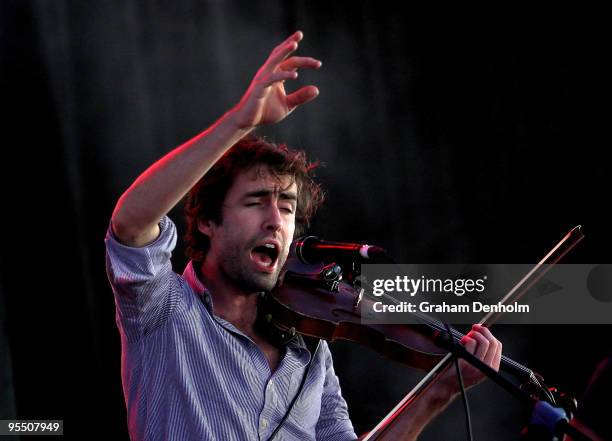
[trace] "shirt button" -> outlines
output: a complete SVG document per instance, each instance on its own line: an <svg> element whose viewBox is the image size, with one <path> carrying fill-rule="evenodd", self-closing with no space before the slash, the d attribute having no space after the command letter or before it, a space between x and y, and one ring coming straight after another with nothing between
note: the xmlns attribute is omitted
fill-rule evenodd
<svg viewBox="0 0 612 441"><path fill-rule="evenodd" d="M264 418L263 420L262 418L262 428L265 429L268 427L268 420Z"/></svg>

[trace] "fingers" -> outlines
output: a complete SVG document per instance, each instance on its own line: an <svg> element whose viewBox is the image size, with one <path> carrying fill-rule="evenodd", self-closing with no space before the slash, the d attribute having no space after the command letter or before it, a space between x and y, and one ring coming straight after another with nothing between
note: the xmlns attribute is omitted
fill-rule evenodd
<svg viewBox="0 0 612 441"><path fill-rule="evenodd" d="M289 71L292 70L296 70L300 68L310 68L317 69L321 67L322 63L320 60L315 59L311 57L291 57L284 61L280 66L281 69Z"/></svg>
<svg viewBox="0 0 612 441"><path fill-rule="evenodd" d="M498 339L494 337L490 330L486 326L478 325L473 325L472 329L480 333L488 340L489 344L489 349L487 355L483 361L489 365L496 370L498 370L500 364L502 348L502 343Z"/></svg>
<svg viewBox="0 0 612 441"><path fill-rule="evenodd" d="M502 342L497 342L499 343L496 348L495 356L494 357L491 365L494 370L499 371L500 364L501 360L502 350Z"/></svg>
<svg viewBox="0 0 612 441"><path fill-rule="evenodd" d="M319 94L319 90L314 86L307 86L302 88L287 96L287 101L286 101L288 108L292 109L298 106L306 103L316 98Z"/></svg>
<svg viewBox="0 0 612 441"><path fill-rule="evenodd" d="M461 343L464 344L467 350L492 368L498 371L501 358L502 345L491 333L489 329L481 325L473 325L472 329L467 335L462 338Z"/></svg>
<svg viewBox="0 0 612 441"><path fill-rule="evenodd" d="M295 71L299 68L318 68L322 65L321 61L315 59L310 57L292 57L281 64L281 69L270 74L263 83L264 88L278 81L283 81L291 79L296 79L299 74Z"/></svg>
<svg viewBox="0 0 612 441"><path fill-rule="evenodd" d="M298 42L302 40L303 38L303 32L299 30L298 30L288 37L285 41L286 42L290 41L294 41Z"/></svg>
<svg viewBox="0 0 612 441"><path fill-rule="evenodd" d="M298 73L294 71L280 71L274 72L263 82L263 87L267 87L278 81L283 81L291 79L295 79L298 77Z"/></svg>
<svg viewBox="0 0 612 441"><path fill-rule="evenodd" d="M292 53L298 48L298 42L303 38L303 34L301 31L297 31L289 37L272 51L269 57L264 66L265 69L269 71L276 69L276 67Z"/></svg>
<svg viewBox="0 0 612 441"><path fill-rule="evenodd" d="M477 341L477 346L474 355L482 361L489 365L494 353L491 349L491 344L489 340L482 334L477 332L471 332L471 338Z"/></svg>
<svg viewBox="0 0 612 441"><path fill-rule="evenodd" d="M284 112L290 112L297 107L310 101L318 96L319 90L314 86L306 86L287 96L281 83L287 80L292 80L298 77L297 69L304 68L317 69L322 66L322 62L311 57L289 57L293 52L297 50L298 44L302 39L304 34L298 30L274 49L264 64L258 71L245 95L246 102L253 97L265 106L281 106ZM274 93L270 94L271 86L275 88ZM268 102L265 97L272 97Z"/></svg>
<svg viewBox="0 0 612 441"><path fill-rule="evenodd" d="M301 68L311 68L316 69L322 66L322 62L311 57L296 57L286 58L298 48L298 42L302 40L304 34L300 31L297 31L274 49L266 62L258 72L256 76L258 85L266 88L272 85L273 83L292 79L296 79L298 75L296 71ZM292 97L296 105L306 102L314 98L312 88L308 92L300 91Z"/></svg>
<svg viewBox="0 0 612 441"><path fill-rule="evenodd" d="M320 61L310 57L292 57L281 64L280 69L271 73L262 82L263 87L266 88L270 86L276 82L294 79L298 77L297 69L306 67L313 68L319 68L322 64ZM300 95L299 93L295 98L299 101Z"/></svg>

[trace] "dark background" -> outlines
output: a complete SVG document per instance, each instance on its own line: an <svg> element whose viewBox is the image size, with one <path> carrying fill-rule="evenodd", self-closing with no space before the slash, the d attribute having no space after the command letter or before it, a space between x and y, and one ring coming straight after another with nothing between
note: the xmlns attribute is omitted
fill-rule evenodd
<svg viewBox="0 0 612 441"><path fill-rule="evenodd" d="M326 239L376 242L404 262L534 263L574 225L583 224L586 238L563 262L568 263L608 262L607 151L609 147L608 48L603 42L603 11L582 9L448 7L401 3L274 1L259 2L173 1L0 1L0 54L3 116L1 133L4 219L0 295L0 418L65 419L65 434L82 437L89 431L109 439L128 439L120 377L120 343L114 320L113 296L105 278L103 239L114 204L123 191L150 163L208 126L237 102L271 49L298 28L306 34L299 53L324 60L319 72L303 72L297 84L317 84L322 94L280 124L259 132L307 151L326 165L317 172L329 198L310 231ZM610 326L511 326L495 328L507 355L542 373L549 383L579 397L596 363L611 351ZM358 433L372 427L415 383L422 374L386 360L367 349L346 343L333 343L335 366ZM470 393L476 439L514 440L526 418L519 405L494 385L486 384ZM463 411L458 401L428 429L422 440L463 439ZM186 261L180 246L174 253L174 268L181 273ZM170 214L184 232L180 207Z"/></svg>

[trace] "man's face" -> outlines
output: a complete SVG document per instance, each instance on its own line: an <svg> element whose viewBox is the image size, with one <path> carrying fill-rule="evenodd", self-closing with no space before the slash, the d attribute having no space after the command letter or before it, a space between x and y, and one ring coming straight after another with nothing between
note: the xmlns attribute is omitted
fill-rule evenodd
<svg viewBox="0 0 612 441"><path fill-rule="evenodd" d="M216 266L219 276L236 285L245 292L258 292L272 289L276 284L280 271L286 260L295 230L295 216L297 201L297 187L289 176L277 177L270 173L266 166L258 166L238 174L226 195L222 210L222 221L219 226L213 222L200 222L200 231L209 236L211 244L204 264Z"/></svg>

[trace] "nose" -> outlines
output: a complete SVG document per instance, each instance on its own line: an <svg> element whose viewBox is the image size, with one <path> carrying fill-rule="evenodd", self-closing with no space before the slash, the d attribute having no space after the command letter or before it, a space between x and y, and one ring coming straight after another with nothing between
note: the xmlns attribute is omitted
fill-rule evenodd
<svg viewBox="0 0 612 441"><path fill-rule="evenodd" d="M281 229L283 220L279 207L276 203L268 204L267 214L263 224L263 229L266 231L278 232Z"/></svg>

